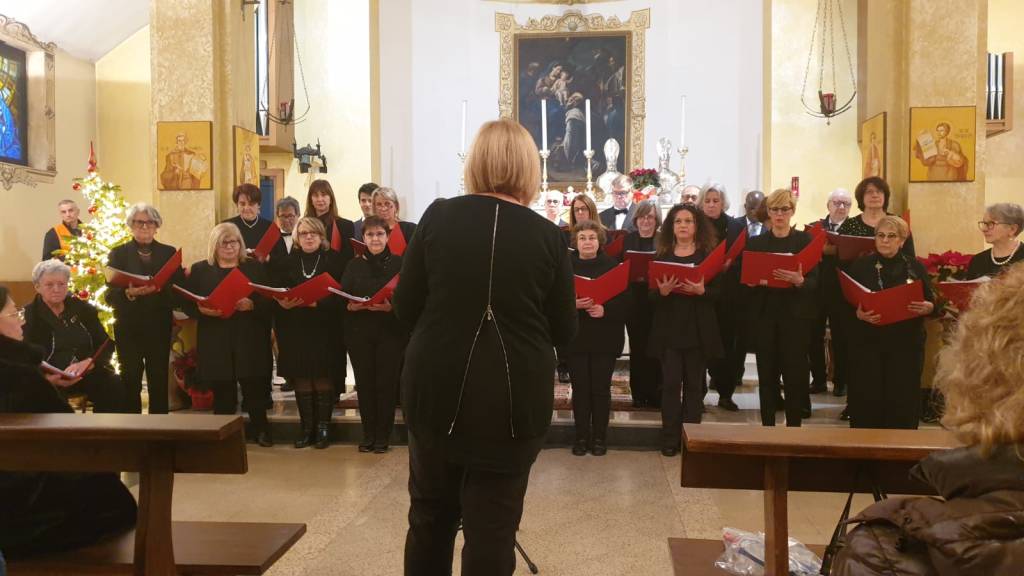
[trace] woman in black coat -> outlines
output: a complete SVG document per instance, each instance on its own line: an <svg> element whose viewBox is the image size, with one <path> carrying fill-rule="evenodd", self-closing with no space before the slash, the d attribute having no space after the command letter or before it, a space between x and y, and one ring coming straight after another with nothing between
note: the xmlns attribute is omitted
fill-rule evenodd
<svg viewBox="0 0 1024 576"><path fill-rule="evenodd" d="M276 299L281 309L276 316L278 348L277 374L293 384L300 417L301 435L294 445L297 449L312 445L323 450L329 445L329 432L335 400L332 379L336 365L331 359L336 352L330 345L332 333L341 330L337 322L342 305L337 297L331 295L309 306L301 306L301 300ZM318 218L303 217L294 227L296 239L292 252L281 259L274 267L277 272L276 284L281 287L292 288L328 272L336 281L341 282L342 268L339 255L329 249L325 229Z"/></svg>
<svg viewBox="0 0 1024 576"><path fill-rule="evenodd" d="M655 311L649 341L649 353L661 361L662 383L662 454L673 457L680 449L682 423L700 423L702 417L704 373L710 362L723 356L723 350L715 309L720 280L679 283L675 277L654 277L659 289L652 294ZM658 261L698 266L718 243L711 222L693 206L680 204L670 210L658 238Z"/></svg>
<svg viewBox="0 0 1024 576"><path fill-rule="evenodd" d="M661 407L661 369L659 360L648 353L648 341L654 313L654 307L649 295L647 278L643 277L630 285L631 306L626 325L630 345L629 360L629 380L634 407ZM655 252L655 237L661 224L661 210L654 201L645 201L638 204L633 217L633 226L635 230L627 234L624 239L623 260L627 252Z"/></svg>
<svg viewBox="0 0 1024 576"><path fill-rule="evenodd" d="M249 415L255 437L261 446L273 445L266 415L266 393L267 379L272 369L272 359L270 335L271 302L256 294L238 300L235 306L236 313L222 320L220 310L207 308L190 301L183 302L183 309L191 316L198 319L197 350L198 377L214 391L214 414L235 414L238 403L238 385L242 390L242 407ZM208 249L208 259L193 263L183 288L200 296L208 296L235 268L239 269L251 282L266 285L263 265L246 257L240 232L233 223L220 223L211 231Z"/></svg>
<svg viewBox="0 0 1024 576"><path fill-rule="evenodd" d="M566 345L575 335L577 322L570 258L562 232L528 207L539 188L539 154L530 134L515 121L488 121L479 132L465 164L466 196L436 201L427 209L406 252L394 303L398 318L413 326L402 376L402 403L409 432L411 505L405 559L405 575L450 573L455 534L461 517L466 538L461 560L464 574L512 575L515 566L514 543L531 467L543 443L553 412L554 345Z"/></svg>
<svg viewBox="0 0 1024 576"><path fill-rule="evenodd" d="M111 535L134 528L136 521L136 504L131 494L115 474L81 474L0 472L0 552L10 558L62 551L87 545ZM24 310L17 309L6 287L0 287L0 413L70 413L71 409L56 390L73 385L78 379L67 379L55 373L44 377L39 367L43 359L43 349L23 341Z"/></svg>
<svg viewBox="0 0 1024 576"><path fill-rule="evenodd" d="M260 216L261 196L261 191L258 186L251 184L240 184L232 191L232 199L236 206L238 214L224 222L233 224L239 229L247 251L251 256L251 251L257 246L271 226L276 225L271 221Z"/></svg>
<svg viewBox="0 0 1024 576"><path fill-rule="evenodd" d="M345 325L345 340L352 362L359 394L359 411L363 429L363 438L359 445L359 452L387 453L394 422L401 366L409 331L394 315L390 297L380 304L367 304L351 301L347 303L348 316ZM368 216L362 224L363 240L367 245L367 252L351 261L345 271L342 281L343 290L354 296L370 298L389 283L401 270L402 257L391 254L388 246L389 230L384 220L377 216Z"/></svg>
<svg viewBox="0 0 1024 576"><path fill-rule="evenodd" d="M176 274L159 292L153 286L132 286L125 288L107 283L106 301L113 308L116 321L114 327L115 340L126 396L126 412L141 413L142 374L145 369L149 398L149 414L168 414L168 366L170 354L174 301L171 289L172 282L181 282L180 274ZM146 276L155 276L177 252L173 247L158 242L153 238L163 222L159 212L149 204L137 204L128 209L127 222L134 240L112 249L108 257L108 265L121 271Z"/></svg>
<svg viewBox="0 0 1024 576"><path fill-rule="evenodd" d="M573 455L582 456L589 450L594 456L604 456L607 450L606 439L611 400L610 386L616 359L621 352L624 342L624 324L629 312L629 293L623 292L603 304L597 304L590 298L576 298L575 303L579 319L579 330L576 337L566 348L566 359L572 384L572 400L575 425L575 439L572 449ZM576 252L571 256L574 275L596 278L614 269L620 263L600 250L606 242L605 228L597 221L580 222L573 231Z"/></svg>
<svg viewBox="0 0 1024 576"><path fill-rule="evenodd" d="M920 385L926 337L923 318L934 311L934 297L927 272L919 260L906 256L902 249L909 233L909 226L897 216L884 216L876 226L876 252L854 261L849 268L849 275L862 285L874 291L895 287L918 280L923 283L925 300L911 303L909 309L917 317L883 326L876 326L881 317L872 311L858 308L850 340L851 375L853 384L848 391L851 428L891 428L914 429L918 427L920 407Z"/></svg>
<svg viewBox="0 0 1024 576"><path fill-rule="evenodd" d="M774 427L779 378L781 373L785 388L786 426L800 426L804 412L809 404L809 372L807 348L811 323L818 315L817 292L818 269L808 270L774 270L774 278L792 285L787 288L755 286L749 292L748 305L749 333L753 339L756 352L762 425ZM747 241L746 251L797 254L812 241L810 235L791 226L790 221L795 211L796 199L789 189L778 189L767 196L764 201L769 217L770 228L758 236Z"/></svg>

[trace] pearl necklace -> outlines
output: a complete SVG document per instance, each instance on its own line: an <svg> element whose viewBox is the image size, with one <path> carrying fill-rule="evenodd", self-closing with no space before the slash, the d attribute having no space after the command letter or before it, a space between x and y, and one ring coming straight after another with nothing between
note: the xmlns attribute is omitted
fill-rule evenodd
<svg viewBox="0 0 1024 576"><path fill-rule="evenodd" d="M1019 240L1011 253L1000 261L996 257L994 254L994 247L990 251L990 255L992 263L997 266L1003 266L1010 262L1013 258L1021 245L1021 243Z"/></svg>
<svg viewBox="0 0 1024 576"><path fill-rule="evenodd" d="M300 256L300 262L301 272L304 278L309 279L313 277L315 273L320 260L320 254L318 254L312 271L308 273L305 270L304 263Z"/></svg>

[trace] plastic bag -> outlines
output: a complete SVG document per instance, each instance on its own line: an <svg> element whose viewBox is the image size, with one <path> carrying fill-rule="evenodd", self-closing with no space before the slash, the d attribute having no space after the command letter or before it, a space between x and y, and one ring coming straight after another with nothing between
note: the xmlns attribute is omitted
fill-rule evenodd
<svg viewBox="0 0 1024 576"><path fill-rule="evenodd" d="M764 576L764 558L765 542L763 533L754 533L727 527L723 531L724 553L715 561L715 566L736 576ZM819 574L823 560L796 539L788 538L789 558L789 575L794 576L813 576Z"/></svg>

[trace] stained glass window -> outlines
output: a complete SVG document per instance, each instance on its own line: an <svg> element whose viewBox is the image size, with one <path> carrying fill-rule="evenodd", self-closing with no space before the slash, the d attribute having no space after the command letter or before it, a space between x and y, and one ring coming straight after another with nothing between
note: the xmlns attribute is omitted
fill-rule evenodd
<svg viewBox="0 0 1024 576"><path fill-rule="evenodd" d="M25 52L4 44L0 44L0 161L22 164L27 164L27 77L25 67Z"/></svg>

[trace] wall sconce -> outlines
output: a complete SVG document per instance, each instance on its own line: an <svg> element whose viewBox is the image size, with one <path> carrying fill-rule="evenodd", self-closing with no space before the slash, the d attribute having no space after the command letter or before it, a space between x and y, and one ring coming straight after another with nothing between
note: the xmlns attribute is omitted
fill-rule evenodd
<svg viewBox="0 0 1024 576"><path fill-rule="evenodd" d="M315 148L308 144L301 148L297 148L297 144L293 141L293 152L294 156L299 162L300 173L309 173L311 167L316 167L319 173L327 173L327 163L326 158L321 152L321 147L318 139Z"/></svg>

